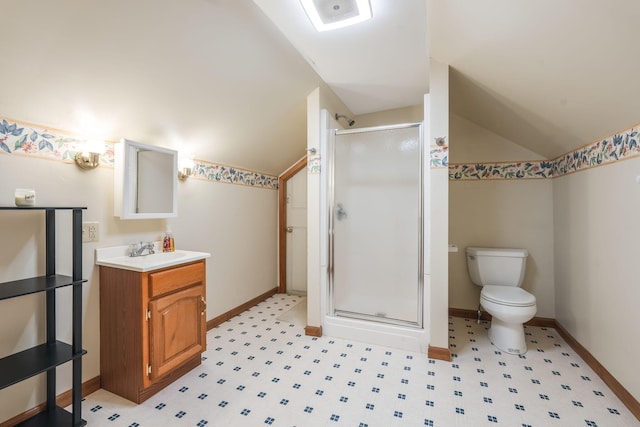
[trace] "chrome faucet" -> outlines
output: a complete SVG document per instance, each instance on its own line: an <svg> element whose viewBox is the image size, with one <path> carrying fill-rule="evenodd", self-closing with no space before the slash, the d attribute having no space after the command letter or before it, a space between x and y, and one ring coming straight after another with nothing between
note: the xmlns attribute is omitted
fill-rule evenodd
<svg viewBox="0 0 640 427"><path fill-rule="evenodd" d="M148 254L153 254L155 253L154 249L154 245L152 242L146 243L140 242L140 244L135 244L131 245L133 246L129 255L131 257L133 257L142 256L144 251L148 249Z"/></svg>

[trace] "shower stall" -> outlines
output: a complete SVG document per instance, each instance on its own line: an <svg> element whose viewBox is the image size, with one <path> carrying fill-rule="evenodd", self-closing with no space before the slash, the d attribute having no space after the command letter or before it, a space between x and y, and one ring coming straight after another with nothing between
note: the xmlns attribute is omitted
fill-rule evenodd
<svg viewBox="0 0 640 427"><path fill-rule="evenodd" d="M380 337L385 331L404 340L423 327L424 288L423 283L423 181L422 123L355 129L330 131L326 143L326 163L327 290L325 327L330 334L348 337L338 331L343 327L360 336L368 334ZM392 342L382 341L388 345Z"/></svg>

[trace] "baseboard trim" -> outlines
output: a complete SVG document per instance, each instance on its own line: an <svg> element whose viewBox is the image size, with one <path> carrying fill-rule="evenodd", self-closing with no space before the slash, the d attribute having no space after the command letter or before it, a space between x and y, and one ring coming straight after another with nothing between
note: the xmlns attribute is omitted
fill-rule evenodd
<svg viewBox="0 0 640 427"><path fill-rule="evenodd" d="M477 319L477 310L464 309L454 308L449 308L448 311L449 316L454 317L464 318L471 319ZM491 315L481 310L481 320L491 321Z"/></svg>
<svg viewBox="0 0 640 427"><path fill-rule="evenodd" d="M265 300L278 293L278 286L248 301L239 306L228 311L208 321L207 322L207 330L210 330L215 327L223 323L241 313Z"/></svg>
<svg viewBox="0 0 640 427"><path fill-rule="evenodd" d="M554 328L567 343L603 381L621 401L638 420L640 420L640 402L624 388L622 384L583 346L555 319L535 317L524 325L543 327ZM477 311L465 309L449 308L449 315L453 317L459 317L473 319L477 319ZM491 316L482 310L481 315L481 320L491 320Z"/></svg>
<svg viewBox="0 0 640 427"><path fill-rule="evenodd" d="M322 326L306 326L305 329L305 335L309 336L318 337L322 337Z"/></svg>
<svg viewBox="0 0 640 427"><path fill-rule="evenodd" d="M550 318L538 317L534 317L529 321L525 323L525 325L532 326L543 327L547 327L554 328L556 324L555 319ZM449 308L449 316L456 317L466 318L471 319L477 319L477 311L475 310L453 308ZM481 320L490 321L492 317L490 314L484 311L481 311Z"/></svg>
<svg viewBox="0 0 640 427"><path fill-rule="evenodd" d="M449 348L445 348L429 346L428 349L428 355L427 353L428 358L450 362L452 360L451 353Z"/></svg>
<svg viewBox="0 0 640 427"><path fill-rule="evenodd" d="M590 352L583 346L556 320L554 328L567 343L591 368L603 381L622 402L636 418L640 421L640 402L632 395L625 388Z"/></svg>
<svg viewBox="0 0 640 427"><path fill-rule="evenodd" d="M46 402L43 402L35 407L13 417L1 423L0 422L0 427L10 427L20 423L30 418L39 413L43 412L46 408ZM82 391L81 393L83 398L100 389L100 376L97 376L88 380L82 384ZM72 391L68 390L56 396L56 405L63 408L72 404Z"/></svg>
<svg viewBox="0 0 640 427"><path fill-rule="evenodd" d="M533 319L528 322L525 323L525 325L532 326L551 328L555 328L556 323L555 319L550 318L538 317L534 317Z"/></svg>

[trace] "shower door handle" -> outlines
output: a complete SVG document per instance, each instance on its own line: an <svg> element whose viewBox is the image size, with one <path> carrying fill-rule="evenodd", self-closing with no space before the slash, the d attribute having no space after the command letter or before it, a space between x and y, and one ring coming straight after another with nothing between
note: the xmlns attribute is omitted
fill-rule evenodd
<svg viewBox="0 0 640 427"><path fill-rule="evenodd" d="M340 203L338 204L337 205L337 211L336 209L337 219L340 220L341 220L347 217L347 214L343 207L344 206Z"/></svg>

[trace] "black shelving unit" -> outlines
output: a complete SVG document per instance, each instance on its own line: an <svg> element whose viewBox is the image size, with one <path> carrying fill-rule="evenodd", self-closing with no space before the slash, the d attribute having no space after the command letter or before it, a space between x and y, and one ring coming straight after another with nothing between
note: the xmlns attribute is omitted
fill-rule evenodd
<svg viewBox="0 0 640 427"><path fill-rule="evenodd" d="M82 348L82 284L87 281L82 278L82 214L86 207L0 207L0 210L27 211L45 211L46 231L46 274L42 276L8 282L0 283L0 300L8 299L41 292L46 292L46 342L31 348L0 359L0 390L38 374L46 372L46 410L23 422L18 426L39 427L77 427L87 425L81 416L82 356L87 353ZM55 270L55 214L61 210L72 211L72 276L58 275ZM72 285L72 345L56 340L56 289ZM72 362L72 412L56 406L56 367L67 362Z"/></svg>

